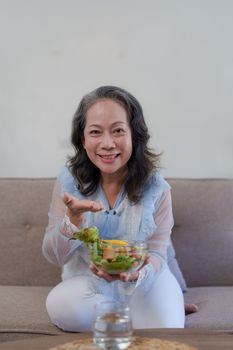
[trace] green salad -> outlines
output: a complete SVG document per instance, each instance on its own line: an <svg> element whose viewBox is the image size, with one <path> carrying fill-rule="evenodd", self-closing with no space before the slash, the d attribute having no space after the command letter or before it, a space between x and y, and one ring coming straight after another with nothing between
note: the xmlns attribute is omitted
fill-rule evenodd
<svg viewBox="0 0 233 350"><path fill-rule="evenodd" d="M110 274L118 274L122 272L133 271L138 270L143 264L145 260L146 256L145 245L140 242L140 244L131 244L128 242L120 240L111 240L99 239L99 233L97 227L92 227L88 228L83 228L79 231L73 234L73 236L69 239L78 239L86 243L88 248L91 260L98 268L100 268Z"/></svg>
<svg viewBox="0 0 233 350"><path fill-rule="evenodd" d="M86 243L93 243L99 241L99 233L98 228L94 226L95 227L83 228L79 230L80 231L74 233L70 240L74 240L78 239Z"/></svg>

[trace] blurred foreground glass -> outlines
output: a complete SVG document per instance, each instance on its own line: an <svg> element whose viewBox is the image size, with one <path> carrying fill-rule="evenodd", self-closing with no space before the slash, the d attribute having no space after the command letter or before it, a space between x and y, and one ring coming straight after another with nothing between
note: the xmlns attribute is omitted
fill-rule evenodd
<svg viewBox="0 0 233 350"><path fill-rule="evenodd" d="M105 302L101 302L95 305L95 313L94 328L93 341L94 345L100 349L113 350L121 350L125 349L130 345L132 336L132 324L131 320L130 309L128 305L123 302L117 301L107 301Z"/></svg>

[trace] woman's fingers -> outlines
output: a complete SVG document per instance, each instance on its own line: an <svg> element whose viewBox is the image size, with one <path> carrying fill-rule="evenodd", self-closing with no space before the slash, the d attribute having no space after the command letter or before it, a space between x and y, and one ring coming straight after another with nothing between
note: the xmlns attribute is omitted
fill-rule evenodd
<svg viewBox="0 0 233 350"><path fill-rule="evenodd" d="M120 276L120 280L124 282L132 281L136 281L138 278L139 274L138 272L135 272L131 273L121 273Z"/></svg>
<svg viewBox="0 0 233 350"><path fill-rule="evenodd" d="M82 213L88 211L96 212L100 211L104 209L103 205L99 202L87 200L79 200L68 193L64 193L63 197L63 201L66 206L71 210L74 212L77 212Z"/></svg>
<svg viewBox="0 0 233 350"><path fill-rule="evenodd" d="M108 282L112 282L120 278L118 277L120 276L113 276L108 274L104 271L100 269L98 269L92 262L89 266L90 269L95 275L104 279Z"/></svg>
<svg viewBox="0 0 233 350"><path fill-rule="evenodd" d="M87 201L87 203L86 204L90 211L99 211L104 210L104 206L99 202L93 201Z"/></svg>
<svg viewBox="0 0 233 350"><path fill-rule="evenodd" d="M122 282L135 281L137 280L139 274L138 272L128 273L121 273L118 275L110 275L104 271L100 269L96 268L98 267L92 263L89 266L89 267L93 274L104 279L108 282L112 282L116 280L121 280Z"/></svg>
<svg viewBox="0 0 233 350"><path fill-rule="evenodd" d="M134 272L130 272L120 273L119 278L120 276L120 280L124 282L133 281L137 281L138 277L139 277L139 273L142 268L149 263L150 263L150 256L147 256L143 264L139 270Z"/></svg>

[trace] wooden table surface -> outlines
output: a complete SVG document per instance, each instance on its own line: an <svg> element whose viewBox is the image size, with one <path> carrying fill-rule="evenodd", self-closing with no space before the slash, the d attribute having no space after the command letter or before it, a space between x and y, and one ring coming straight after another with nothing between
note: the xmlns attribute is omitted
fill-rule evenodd
<svg viewBox="0 0 233 350"><path fill-rule="evenodd" d="M181 342L190 345L194 346L199 350L233 350L233 331L214 331L195 329L152 329L148 330L135 331L133 335L139 336L143 336ZM47 350L51 347L87 337L91 337L93 334L69 333L63 335L49 336L44 336L23 340L0 343L0 350Z"/></svg>

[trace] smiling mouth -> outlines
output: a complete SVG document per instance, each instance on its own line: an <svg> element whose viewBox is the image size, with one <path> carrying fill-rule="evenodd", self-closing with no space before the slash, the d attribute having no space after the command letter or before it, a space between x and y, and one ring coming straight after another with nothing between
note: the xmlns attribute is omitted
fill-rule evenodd
<svg viewBox="0 0 233 350"><path fill-rule="evenodd" d="M119 152L118 154L108 155L101 155L99 154L97 155L103 159L109 160L117 158L120 154Z"/></svg>

